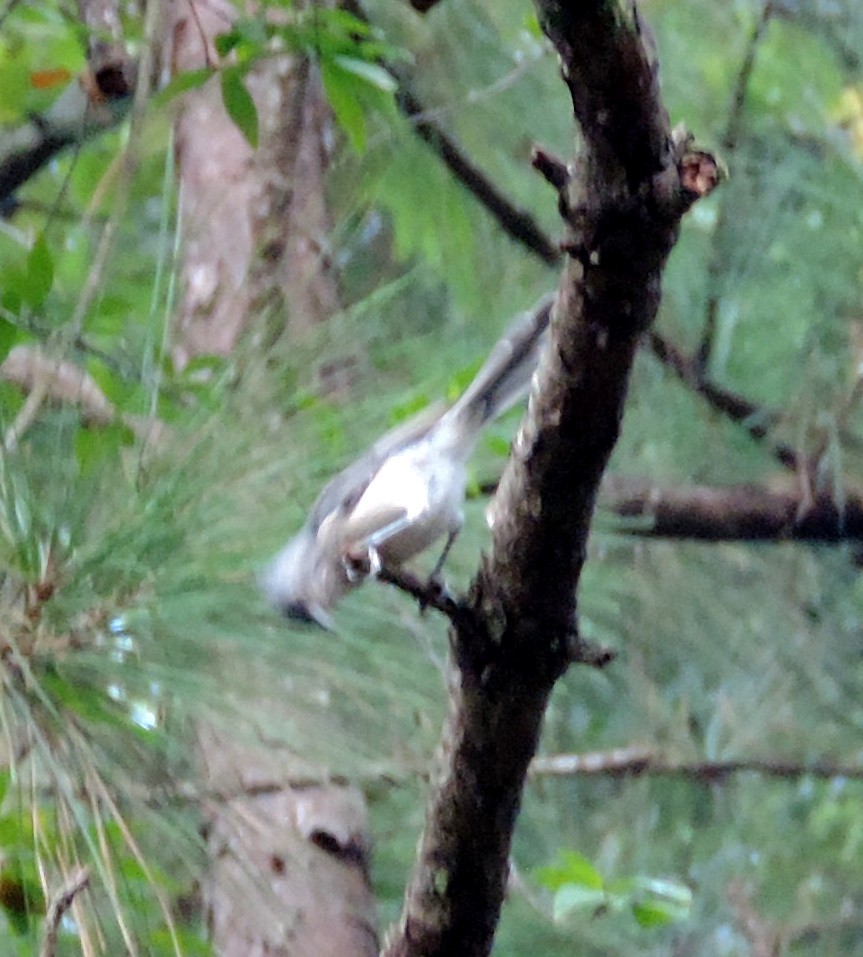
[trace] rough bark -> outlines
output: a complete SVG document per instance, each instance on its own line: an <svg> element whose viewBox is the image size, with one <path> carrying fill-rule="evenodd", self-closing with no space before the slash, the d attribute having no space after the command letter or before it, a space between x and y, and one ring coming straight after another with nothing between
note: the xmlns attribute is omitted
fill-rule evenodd
<svg viewBox="0 0 863 957"><path fill-rule="evenodd" d="M331 224L324 196L331 118L315 67L303 57L280 55L266 58L248 77L249 89L255 99L260 122L260 148L255 152L224 110L218 77L185 97L176 125L177 168L183 186L181 211L184 231L183 296L175 337L175 356L180 365L197 354L228 355L253 318L265 311L278 335L287 326L293 334L328 318L339 306L325 243ZM218 63L213 37L229 29L236 10L225 0L207 0L191 6L186 0L172 5L172 70L179 73Z"/></svg>
<svg viewBox="0 0 863 957"><path fill-rule="evenodd" d="M567 260L552 323L552 344L543 357L538 384L492 508L493 550L475 578L468 601L451 634L450 710L443 734L441 768L430 802L424 833L399 926L383 952L389 957L489 954L507 882L509 847L526 776L538 741L544 710L554 682L583 651L577 636L575 591L584 559L589 527L600 478L618 435L631 366L638 340L656 316L663 264L677 236L679 216L695 197L686 187L672 145L670 125L659 96L656 62L636 11L610 2L567 4L539 0L540 21L558 51L585 145L572 182L562 187L561 206L568 221Z"/></svg>
<svg viewBox="0 0 863 957"><path fill-rule="evenodd" d="M175 360L181 365L197 354L228 355L248 319L249 295L247 279L254 248L251 199L254 193L252 150L224 109L217 79L213 79L200 89L186 95L174 127L178 177L182 186L180 211L183 231L182 270L183 296L173 335ZM236 11L226 0L208 0L192 4L185 0L171 5L171 32L172 72L177 73L198 69L217 61L212 38L229 28Z"/></svg>
<svg viewBox="0 0 863 957"><path fill-rule="evenodd" d="M202 756L206 766L206 785L210 794L229 793L233 796L224 801L211 801L209 841L212 862L204 890L216 954L232 957L371 957L378 952L375 910L370 888L368 823L363 798L355 788L326 784L292 785L288 768L279 769L270 751L251 749L209 729L203 736ZM262 792L257 786L261 779L271 783L275 776L284 783Z"/></svg>
<svg viewBox="0 0 863 957"><path fill-rule="evenodd" d="M331 317L340 307L328 247L332 224L325 198L325 183L333 137L332 119L317 69L308 59L282 57L266 75L253 78L251 87L261 105L262 142L256 158L256 191L253 198L254 226L259 253L252 267L252 294L255 311L265 311L276 320L270 323L278 333L285 329L292 337Z"/></svg>

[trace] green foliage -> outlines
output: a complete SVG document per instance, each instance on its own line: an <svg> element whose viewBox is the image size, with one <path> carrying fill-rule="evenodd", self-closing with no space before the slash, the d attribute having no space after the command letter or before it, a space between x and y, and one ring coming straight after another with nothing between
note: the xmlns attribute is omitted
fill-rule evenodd
<svg viewBox="0 0 863 957"><path fill-rule="evenodd" d="M258 115L254 102L243 81L242 76L238 68L229 68L221 72L221 85L222 99L227 112L244 136L252 148L256 148L258 143Z"/></svg>
<svg viewBox="0 0 863 957"><path fill-rule="evenodd" d="M233 56L239 65L222 69L222 97L227 111L252 147L257 146L257 117L254 104L240 77L252 64L274 51L284 49L308 56L319 63L325 91L335 118L345 133L352 148L362 154L366 143L366 115L370 112L391 113L396 81L380 61L384 58L399 60L406 58L404 51L385 42L381 33L347 10L320 7L296 8L290 5L276 23L259 18L237 20L230 30L217 37L216 48L220 57ZM194 75L186 84L195 85L198 81Z"/></svg>
<svg viewBox="0 0 863 957"><path fill-rule="evenodd" d="M537 881L553 893L552 916L555 921L563 922L591 911L595 917L622 911L628 911L639 926L648 930L688 919L693 895L689 888L675 881L643 876L623 878L607 881L588 859L574 851L559 852L557 863L540 868L536 874Z"/></svg>

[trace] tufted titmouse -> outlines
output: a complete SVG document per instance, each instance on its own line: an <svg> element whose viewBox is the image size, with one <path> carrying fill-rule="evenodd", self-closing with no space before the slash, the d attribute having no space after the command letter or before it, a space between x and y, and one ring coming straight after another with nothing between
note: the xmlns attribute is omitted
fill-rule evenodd
<svg viewBox="0 0 863 957"><path fill-rule="evenodd" d="M467 474L466 467L484 425L516 404L527 392L550 317L553 299L547 296L531 313L519 317L494 347L491 354L460 398L446 412L437 407L427 410L383 436L370 449L327 484L316 501L304 526L266 568L260 582L267 599L289 618L331 626L327 610L361 581L354 564L360 557L372 569L402 565L445 535L448 539L434 572L438 572L462 525Z"/></svg>

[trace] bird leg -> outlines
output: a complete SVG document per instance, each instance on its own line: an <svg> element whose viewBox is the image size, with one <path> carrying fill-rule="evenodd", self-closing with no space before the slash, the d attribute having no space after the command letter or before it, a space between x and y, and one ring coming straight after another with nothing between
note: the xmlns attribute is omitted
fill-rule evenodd
<svg viewBox="0 0 863 957"><path fill-rule="evenodd" d="M439 582L444 564L461 530L460 525L448 533L447 539L441 554L436 563L429 577L429 582Z"/></svg>

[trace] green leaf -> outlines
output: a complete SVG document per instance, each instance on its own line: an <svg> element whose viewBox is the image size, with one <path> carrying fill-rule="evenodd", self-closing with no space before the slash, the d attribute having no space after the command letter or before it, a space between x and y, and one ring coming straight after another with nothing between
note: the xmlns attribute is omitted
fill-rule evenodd
<svg viewBox="0 0 863 957"><path fill-rule="evenodd" d="M557 922L563 920L576 910L595 910L606 904L606 896L603 890L590 888L583 885L569 884L560 888L554 896L552 911L553 919Z"/></svg>
<svg viewBox="0 0 863 957"><path fill-rule="evenodd" d="M640 926L648 928L663 926L685 920L688 916L688 908L684 912L676 905L660 901L633 902L632 910L634 917Z"/></svg>
<svg viewBox="0 0 863 957"><path fill-rule="evenodd" d="M222 58L226 56L240 43L242 38L240 33L236 28L229 31L215 36L214 44L217 54Z"/></svg>
<svg viewBox="0 0 863 957"><path fill-rule="evenodd" d="M0 317L0 362L2 362L19 339L19 330L15 325L7 320Z"/></svg>
<svg viewBox="0 0 863 957"><path fill-rule="evenodd" d="M344 131L353 150L360 155L364 151L366 138L364 109L356 95L355 75L341 67L335 60L322 60L321 73L326 95L337 121Z"/></svg>
<svg viewBox="0 0 863 957"><path fill-rule="evenodd" d="M388 70L378 64L348 56L339 55L333 58L333 62L346 72L354 75L367 83L384 92L391 93L397 89L398 84L396 80Z"/></svg>
<svg viewBox="0 0 863 957"><path fill-rule="evenodd" d="M136 414L145 414L149 412L152 400L151 394L144 385L139 382L130 382L112 370L106 363L95 357L90 357L86 363L87 370L105 395L118 411Z"/></svg>
<svg viewBox="0 0 863 957"><path fill-rule="evenodd" d="M26 286L23 292L25 299L31 306L38 307L43 303L51 289L53 283L54 273L53 259L43 234L39 233L28 255L26 262Z"/></svg>
<svg viewBox="0 0 863 957"><path fill-rule="evenodd" d="M316 9L314 13L319 22L323 22L325 26L330 32L354 38L364 38L372 35L372 26L349 11L340 9Z"/></svg>
<svg viewBox="0 0 863 957"><path fill-rule="evenodd" d="M558 859L559 863L538 869L536 874L537 878L542 885L551 890L556 891L567 885L575 885L596 890L604 889L604 881L602 876L588 859L574 851L569 850L560 852Z"/></svg>
<svg viewBox="0 0 863 957"><path fill-rule="evenodd" d="M223 71L221 75L221 87L223 102L227 113L251 146L257 148L259 135L259 125L257 109L254 102L245 85L240 71L234 67Z"/></svg>
<svg viewBox="0 0 863 957"><path fill-rule="evenodd" d="M484 438L484 445L497 456L504 457L509 455L511 442L509 440L499 435L489 434Z"/></svg>
<svg viewBox="0 0 863 957"><path fill-rule="evenodd" d="M134 441L134 434L130 428L118 422L99 428L80 428L76 431L74 442L75 455L81 474L90 474L97 465L108 459L115 459L122 448L132 445Z"/></svg>
<svg viewBox="0 0 863 957"><path fill-rule="evenodd" d="M191 90L199 88L216 73L214 67L204 67L199 69L187 71L176 75L154 98L155 106L161 106L169 102L176 97Z"/></svg>

